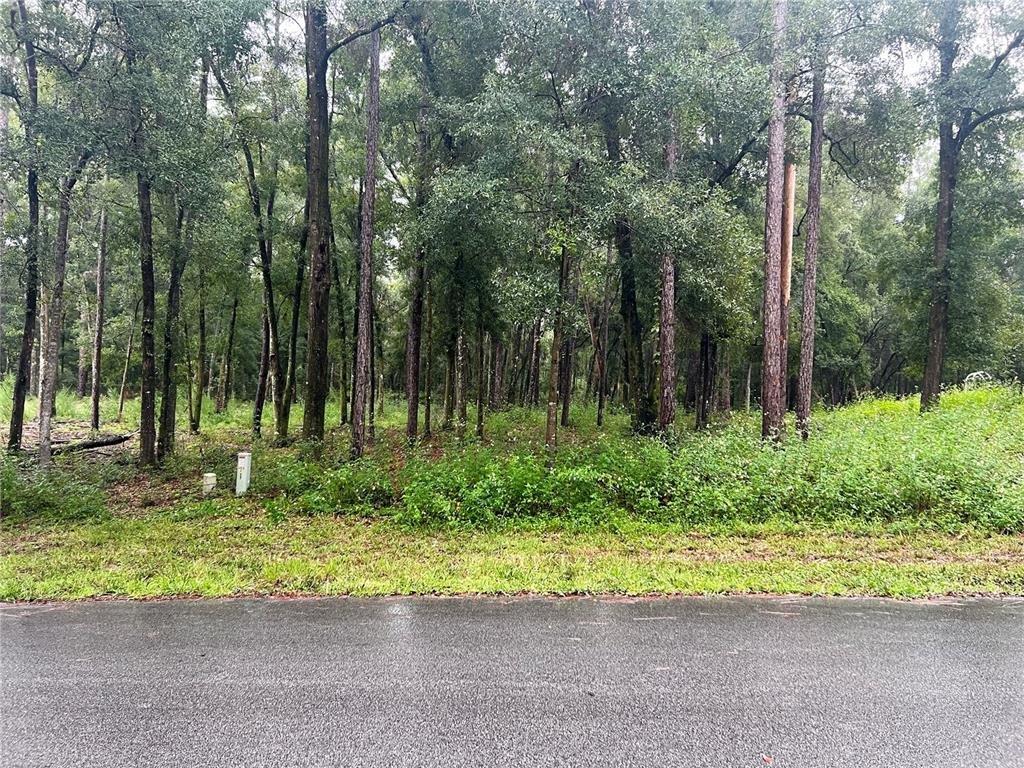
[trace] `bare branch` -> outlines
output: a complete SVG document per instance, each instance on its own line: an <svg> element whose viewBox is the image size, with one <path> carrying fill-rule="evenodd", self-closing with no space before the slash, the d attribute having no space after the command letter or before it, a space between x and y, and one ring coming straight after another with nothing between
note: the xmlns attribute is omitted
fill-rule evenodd
<svg viewBox="0 0 1024 768"><path fill-rule="evenodd" d="M403 0L400 6L396 9L388 16L375 22L369 26L358 29L350 33L337 42L333 45L327 48L323 58L319 65L325 67L331 55L341 48L346 46L358 39L367 35L383 27L394 23L399 13L407 7L409 0Z"/></svg>

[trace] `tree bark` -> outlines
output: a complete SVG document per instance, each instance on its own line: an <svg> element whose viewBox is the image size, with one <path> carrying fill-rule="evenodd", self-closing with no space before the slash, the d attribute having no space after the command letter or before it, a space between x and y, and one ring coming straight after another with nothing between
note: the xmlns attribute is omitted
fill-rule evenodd
<svg viewBox="0 0 1024 768"><path fill-rule="evenodd" d="M140 165L136 174L137 201L139 216L139 245L142 294L141 346L142 354L141 390L139 443L140 447L140 466L152 466L156 464L156 404L155 319L155 286L153 256L153 221L150 171L144 164L146 153L145 120L139 100L135 96L131 103L132 133L132 152L134 161ZM138 55L129 37L129 44L125 58L127 71L131 74L135 71Z"/></svg>
<svg viewBox="0 0 1024 768"><path fill-rule="evenodd" d="M117 420L118 422L122 421L126 390L127 377L133 349L134 331L142 300L141 297L136 301L130 326L129 336L119 393L119 400Z"/></svg>
<svg viewBox="0 0 1024 768"><path fill-rule="evenodd" d="M442 422L442 429L451 429L454 412L455 388L455 344L454 340L450 340L447 345L443 401L442 407L443 411Z"/></svg>
<svg viewBox="0 0 1024 768"><path fill-rule="evenodd" d="M731 412L732 406L732 374L728 347L724 344L719 346L719 354L718 375L719 383L716 410L727 415Z"/></svg>
<svg viewBox="0 0 1024 768"><path fill-rule="evenodd" d="M88 342L93 333L92 324L92 310L88 302L88 295L87 284L83 284L83 289L80 304L80 324L78 336L79 343L78 348L78 367L76 381L76 398L80 399L84 397L89 383L89 375L91 371L91 363Z"/></svg>
<svg viewBox="0 0 1024 768"><path fill-rule="evenodd" d="M481 301L477 324L477 380L477 391L476 436L482 440L484 434L484 410L486 402L486 367L483 322L483 309Z"/></svg>
<svg viewBox="0 0 1024 768"><path fill-rule="evenodd" d="M53 285L50 293L48 317L49 325L44 359L40 375L41 381L41 395L39 405L39 438L38 453L40 466L48 466L52 463L51 448L51 434L53 407L57 386L59 344L63 319L63 296L67 262L71 197L75 185L88 159L88 153L81 155L75 168L62 179L58 194L58 224L55 244Z"/></svg>
<svg viewBox="0 0 1024 768"><path fill-rule="evenodd" d="M623 322L623 343L629 393L632 400L632 425L635 432L647 432L656 422L655 408L646 373L646 365L643 352L644 331L637 306L636 281L631 226L625 218L619 217L613 222L614 241L618 255L621 279L620 286L620 312ZM604 122L606 147L609 159L615 166L621 165L622 161L616 114L606 114Z"/></svg>
<svg viewBox="0 0 1024 768"><path fill-rule="evenodd" d="M561 353L559 361L559 393L561 409L560 426L565 427L569 425L570 404L574 380L574 369L576 340L575 333L572 327L566 328L565 312L563 312L563 340ZM575 307L578 297L576 285L572 278L571 267L567 278L569 295L567 301L568 308Z"/></svg>
<svg viewBox="0 0 1024 768"><path fill-rule="evenodd" d="M803 439L807 439L809 432L813 377L814 351L816 327L816 293L817 261L820 232L820 215L824 109L824 64L819 64L814 69L812 87L811 128L805 244L803 295L800 350L800 361L796 409L797 427Z"/></svg>
<svg viewBox="0 0 1024 768"><path fill-rule="evenodd" d="M468 419L467 412L467 380L465 342L462 318L459 316L455 347L455 363L454 386L456 417L457 422L456 427L457 436L460 440L464 438Z"/></svg>
<svg viewBox="0 0 1024 768"><path fill-rule="evenodd" d="M779 358L781 321L781 284L782 204L783 188L785 94L783 89L782 56L786 30L787 0L773 0L773 34L770 88L772 98L768 132L768 163L765 220L763 322L764 330L761 398L762 402L762 436L767 439L780 440L783 426L782 377Z"/></svg>
<svg viewBox="0 0 1024 768"><path fill-rule="evenodd" d="M328 91L326 81L328 54L326 39L327 16L325 0L307 0L305 7L307 78L307 204L309 212L307 247L309 254L309 283L305 403L302 435L306 439L323 439L325 408L328 392L328 330L330 275L330 213L328 186L329 156L329 134ZM365 413L358 413L359 427L353 426L353 456L361 456ZM355 398L364 397L360 407L365 407L365 391L355 393ZM379 33L371 46L379 50ZM372 60L379 59L379 53L371 56L371 67L375 66ZM357 371L357 376L363 375L365 388L365 371ZM370 111L377 110L377 104L370 104ZM374 141L373 154L375 159L376 146ZM372 184L373 178L368 176L368 183Z"/></svg>
<svg viewBox="0 0 1024 768"><path fill-rule="evenodd" d="M701 335L699 356L700 360L700 372L695 421L695 428L700 431L709 425L711 412L715 393L717 362L717 341L705 330Z"/></svg>
<svg viewBox="0 0 1024 768"><path fill-rule="evenodd" d="M262 415L265 403L270 365L270 331L267 308L264 304L262 316L261 351L259 368L254 400L252 430L255 437L260 437L262 428Z"/></svg>
<svg viewBox="0 0 1024 768"><path fill-rule="evenodd" d="M371 358L373 354L372 341L372 300L373 266L374 214L379 128L380 46L380 33L379 29L372 31L370 43L370 70L367 91L367 129L363 200L360 227L360 260L358 302L358 331L356 341L356 378L353 396L352 442L351 449L352 459L362 456L366 439L365 430L367 390L369 382ZM314 316L311 273L310 334L312 340ZM309 346L309 357L316 353L312 342ZM311 406L307 399L307 409Z"/></svg>
<svg viewBox="0 0 1024 768"><path fill-rule="evenodd" d="M947 337L950 278L948 257L953 226L954 196L959 168L959 148L952 118L944 108L939 123L938 194L933 246L933 275L928 328L927 352L921 394L921 410L927 410L938 404L941 388ZM957 35L960 12L958 3L951 0L941 21L939 35L940 95L945 97L953 74L953 65L959 50Z"/></svg>
<svg viewBox="0 0 1024 768"><path fill-rule="evenodd" d="M192 395L190 399L190 417L189 426L191 434L199 434L202 412L204 382L206 375L206 358L207 334L206 329L205 272L201 271L198 292L199 303L197 367L192 380L189 385L189 390Z"/></svg>
<svg viewBox="0 0 1024 768"><path fill-rule="evenodd" d="M784 170L780 282L780 329L779 364L781 380L781 399L783 411L787 409L788 357L790 303L792 276L792 262L795 204L796 163L786 163Z"/></svg>
<svg viewBox="0 0 1024 768"><path fill-rule="evenodd" d="M38 72L34 43L27 29L29 21L25 0L17 0L18 21L24 29L22 42L25 52L25 64L29 102L27 119L23 120L26 144L31 150L27 173L28 226L26 234L25 259L25 312L17 372L15 377L8 443L9 451L20 451L22 442L25 400L28 396L33 358L39 285L38 264L39 230L39 213L40 205L35 150L35 123L38 106Z"/></svg>
<svg viewBox="0 0 1024 768"><path fill-rule="evenodd" d="M431 412L433 372L432 307L432 293L428 282L426 288L426 326L423 332L426 336L426 345L424 365L424 427L423 436L427 439L431 438L432 430Z"/></svg>
<svg viewBox="0 0 1024 768"><path fill-rule="evenodd" d="M606 398L608 390L609 334L609 329L612 297L610 288L611 284L611 274L613 262L613 243L609 239L606 251L606 271L604 289L602 297L600 332L600 352L594 358L599 363L598 386L598 401L596 423L598 427L603 425Z"/></svg>
<svg viewBox="0 0 1024 768"><path fill-rule="evenodd" d="M297 371L298 341L302 304L302 291L304 283L306 235L304 233L300 240L299 254L297 259L292 300L292 312L290 321L289 344L285 369L286 385L282 404L283 418L285 422L290 421L290 409L297 397L297 388L296 381Z"/></svg>
<svg viewBox="0 0 1024 768"><path fill-rule="evenodd" d="M568 247L563 245L561 249L561 256L557 298L554 316L547 398L546 416L545 447L548 454L548 463L552 460L557 441L560 362L564 322L566 285L569 277L570 259Z"/></svg>
<svg viewBox="0 0 1024 768"><path fill-rule="evenodd" d="M658 429L662 432L675 425L675 416L677 381L675 347L675 264L674 255L670 247L665 247L662 251L661 266L661 289L659 323L659 343L660 383L658 418ZM668 180L672 181L675 175L677 151L677 143L674 116L669 114L670 136L666 148L666 163Z"/></svg>
<svg viewBox="0 0 1024 768"><path fill-rule="evenodd" d="M492 339L491 356L491 365L492 377L490 393L490 406L492 410L498 410L502 408L503 404L504 382L503 383L504 371L504 358L505 352L503 344L497 336Z"/></svg>
<svg viewBox="0 0 1024 768"><path fill-rule="evenodd" d="M108 235L108 211L104 208L101 213L100 230L100 239L96 270L96 314L91 365L92 370L91 403L91 430L98 431L100 424L101 365L102 357L103 329L105 318L105 307Z"/></svg>
<svg viewBox="0 0 1024 768"><path fill-rule="evenodd" d="M339 426L343 426L348 423L348 345L347 328L345 316L346 312L343 292L341 284L338 263L339 259L332 259L331 268L334 287L336 309L338 316L338 324L340 351L339 400Z"/></svg>
<svg viewBox="0 0 1024 768"><path fill-rule="evenodd" d="M265 211L257 176L252 148L242 133L239 142L245 162L247 192L255 225L263 286L268 351L266 376L272 388L272 396L275 413L275 442L282 444L287 441L290 410L286 403L287 377L282 358L272 269L273 263L273 213L276 196L277 176L278 169L276 159L271 163L271 185L267 197ZM217 67L210 68L230 110L237 120L237 110L232 95L222 74ZM254 407L254 434L261 433L262 405L258 415ZM213 361L211 356L210 372L212 381Z"/></svg>
<svg viewBox="0 0 1024 768"><path fill-rule="evenodd" d="M407 440L411 443L416 440L418 430L422 323L423 309L423 294L425 274L425 251L422 244L418 244L415 251L415 260L412 268L411 281L412 293L410 301L407 336L406 355ZM421 106L418 117L417 128L417 140L418 164L414 204L417 216L422 218L426 200L427 165L428 144L425 107Z"/></svg>
<svg viewBox="0 0 1024 768"><path fill-rule="evenodd" d="M228 333L225 348L221 360L218 391L216 403L216 412L220 413L224 411L228 404L231 392L231 380L233 349L236 325L238 302L238 294L233 297L231 313L229 319Z"/></svg>
<svg viewBox="0 0 1024 768"><path fill-rule="evenodd" d="M184 206L178 206L171 246L172 255L167 297L163 341L162 374L162 390L157 448L157 460L161 461L174 451L177 393L177 362L179 347L178 323L180 315L181 283L188 257L187 248L184 241L184 229L191 227L190 218L187 224Z"/></svg>

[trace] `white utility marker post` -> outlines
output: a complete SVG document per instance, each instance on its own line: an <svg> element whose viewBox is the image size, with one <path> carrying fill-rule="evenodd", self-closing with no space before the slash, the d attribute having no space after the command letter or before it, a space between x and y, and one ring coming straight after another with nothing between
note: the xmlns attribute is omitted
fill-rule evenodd
<svg viewBox="0 0 1024 768"><path fill-rule="evenodd" d="M236 487L235 491L237 497L245 494L248 489L250 483L251 469L251 452L239 452L236 474Z"/></svg>
<svg viewBox="0 0 1024 768"><path fill-rule="evenodd" d="M204 496L210 494L216 487L216 473L204 473L202 479L202 491Z"/></svg>

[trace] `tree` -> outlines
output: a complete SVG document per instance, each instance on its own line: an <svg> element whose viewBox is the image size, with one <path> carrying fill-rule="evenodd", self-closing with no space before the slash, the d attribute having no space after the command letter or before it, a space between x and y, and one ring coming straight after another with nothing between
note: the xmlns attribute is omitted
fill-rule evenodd
<svg viewBox="0 0 1024 768"><path fill-rule="evenodd" d="M364 178L364 194L362 199L360 233L358 301L358 331L356 342L355 384L353 390L353 405L351 456L356 459L363 455L365 444L365 422L372 350L372 313L374 210L376 191L376 176L380 119L380 28L371 32L370 57L370 68L367 89L367 117L366 156Z"/></svg>
<svg viewBox="0 0 1024 768"><path fill-rule="evenodd" d="M105 316L109 221L107 208L105 205L101 212L100 227L100 239L96 267L96 313L91 366L92 370L91 381L91 430L98 431L100 424L100 406L102 365L103 331Z"/></svg>
<svg viewBox="0 0 1024 768"><path fill-rule="evenodd" d="M91 155L91 150L83 150L74 165L60 181L58 193L58 221L55 243L53 283L49 298L47 344L43 352L41 376L41 391L39 409L39 462L42 467L51 464L51 425L57 385L58 361L58 351L63 315L63 295L67 261L72 193Z"/></svg>
<svg viewBox="0 0 1024 768"><path fill-rule="evenodd" d="M17 16L12 15L12 26L17 19L15 34L23 46L28 104L22 105L22 120L28 152L27 172L28 224L25 249L25 312L17 370L14 383L13 400L7 449L14 451L21 450L25 402L29 389L37 314L38 289L39 207L38 173L35 152L35 125L38 109L38 65L25 0L16 0ZM12 82L7 90L8 94L18 94Z"/></svg>
<svg viewBox="0 0 1024 768"><path fill-rule="evenodd" d="M934 43L940 63L936 87L939 146L937 176L938 186L932 256L933 282L929 311L926 360L921 392L921 408L925 410L937 404L941 389L947 344L950 295L949 257L954 229L955 192L965 143L981 126L994 119L1024 111L1024 105L1016 96L1007 72L1009 59L1024 43L1024 24L1013 33L1003 49L991 58L974 57L958 69L956 63L967 48L967 33L963 0L946 0L939 7L938 33Z"/></svg>
<svg viewBox="0 0 1024 768"><path fill-rule="evenodd" d="M782 400L783 382L780 359L782 310L781 306L782 274L781 253L783 232L782 225L785 99L782 66L783 49L786 32L787 0L772 0L772 56L769 88L772 97L771 110L768 126L768 160L765 221L764 270L762 384L762 434L764 438L779 439L783 429L784 404Z"/></svg>
<svg viewBox="0 0 1024 768"><path fill-rule="evenodd" d="M329 143L328 94L326 79L329 58L335 51L368 34L376 33L383 27L394 22L397 12L348 34L328 48L327 41L326 0L305 0L305 27L307 70L307 199L308 221L306 244L309 255L309 284L305 405L302 435L306 439L322 439L324 430L324 416L329 387L328 340L329 296L331 277L330 260Z"/></svg>
<svg viewBox="0 0 1024 768"><path fill-rule="evenodd" d="M811 120L810 152L808 176L804 268L800 346L800 359L796 411L797 427L803 439L807 439L811 406L815 335L817 327L816 311L817 281L817 265L821 212L822 159L825 103L825 81L824 62L817 61L813 70Z"/></svg>

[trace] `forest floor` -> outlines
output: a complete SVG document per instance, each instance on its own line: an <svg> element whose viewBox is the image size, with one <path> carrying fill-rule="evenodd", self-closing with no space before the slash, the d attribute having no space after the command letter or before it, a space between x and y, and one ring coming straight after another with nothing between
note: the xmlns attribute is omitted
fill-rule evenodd
<svg viewBox="0 0 1024 768"><path fill-rule="evenodd" d="M920 597L955 594L1024 595L1024 397L1017 388L948 394L939 413L919 416L913 401L870 400L818 416L818 429L806 445L792 438L781 448L765 448L756 437L756 417L737 414L705 435L683 431L670 442L629 436L626 416L616 413L602 431L585 424L594 412L583 408L563 435L557 461L547 469L541 449L542 413L518 409L488 416L484 441L443 432L424 446L405 448L400 424L403 404L394 401L378 419L378 440L370 457L348 463L344 429L335 430L324 446L253 444L244 426L249 407L243 403L213 417L203 437L180 436L176 455L155 472L137 470L130 449L59 456L57 470L42 474L27 461L6 460L0 474L0 601L251 595L352 595L514 593L575 594L775 593ZM239 500L231 492L235 450L253 450L253 487ZM217 471L220 490L205 498L199 488L202 471ZM73 433L80 407L65 403L66 431ZM135 429L128 414L123 431Z"/></svg>

